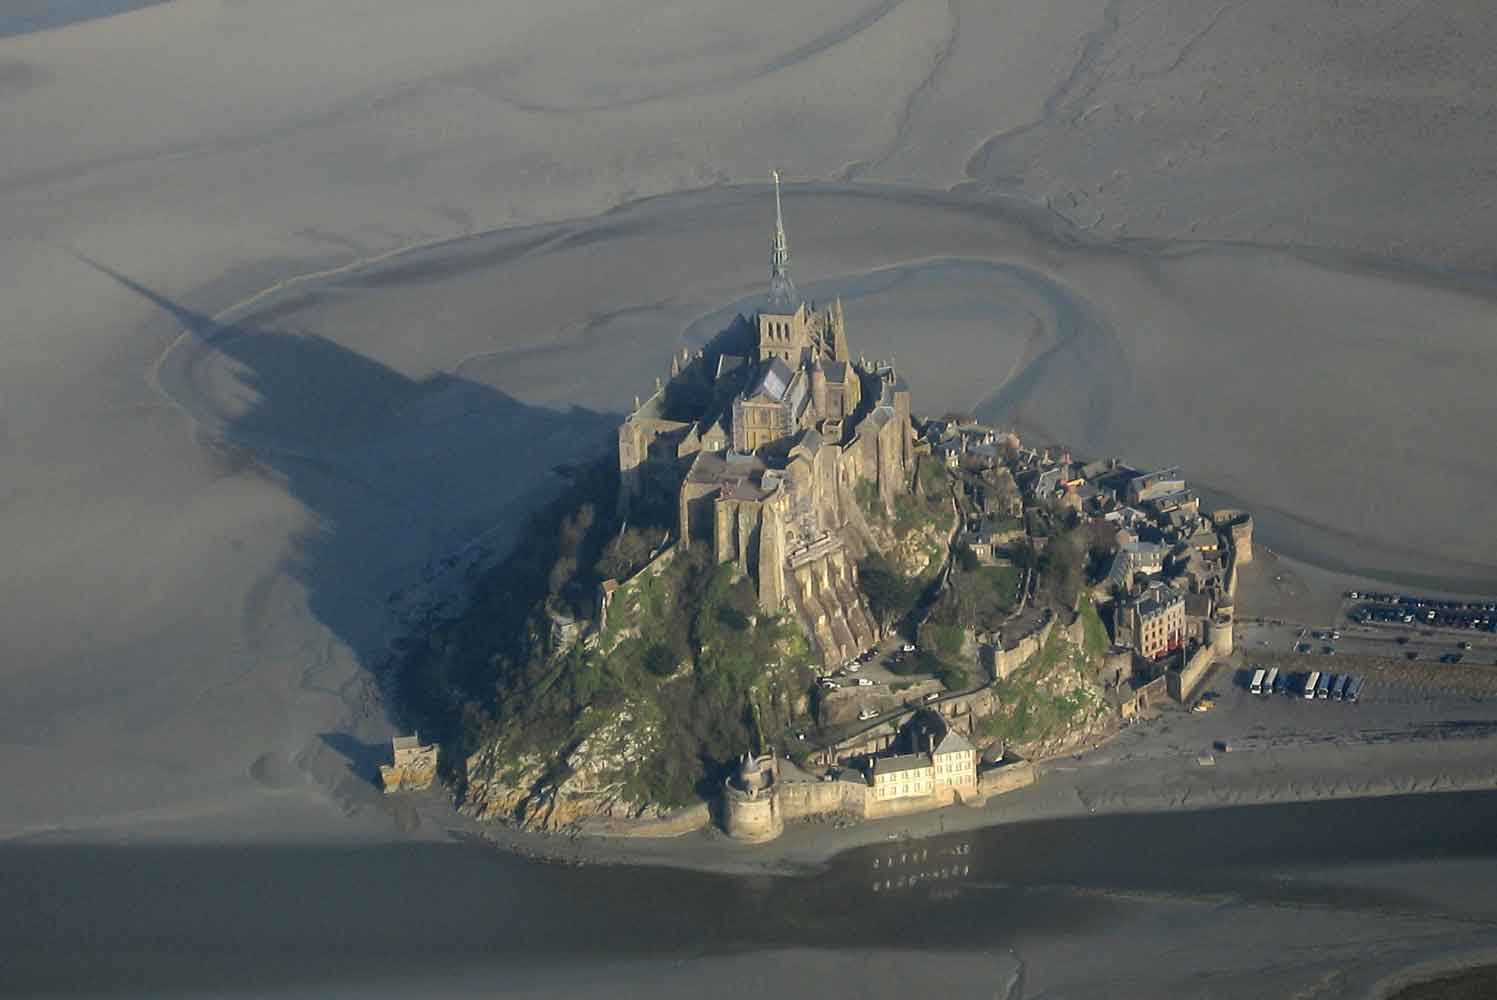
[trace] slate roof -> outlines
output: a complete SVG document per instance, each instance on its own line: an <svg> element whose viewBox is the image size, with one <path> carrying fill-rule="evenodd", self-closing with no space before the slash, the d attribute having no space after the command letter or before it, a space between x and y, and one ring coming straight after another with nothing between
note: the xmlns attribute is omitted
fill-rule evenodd
<svg viewBox="0 0 1497 1000"><path fill-rule="evenodd" d="M929 756L922 754L906 754L894 756L874 758L873 770L875 775L900 773L922 769L929 769L933 766Z"/></svg>
<svg viewBox="0 0 1497 1000"><path fill-rule="evenodd" d="M745 395L746 400L761 396L777 401L783 400L789 388L793 373L787 364L780 358L773 358L763 369L751 388Z"/></svg>
<svg viewBox="0 0 1497 1000"><path fill-rule="evenodd" d="M935 747L933 751L934 755L974 750L973 745L961 735L953 730L948 729L946 734L943 738Z"/></svg>

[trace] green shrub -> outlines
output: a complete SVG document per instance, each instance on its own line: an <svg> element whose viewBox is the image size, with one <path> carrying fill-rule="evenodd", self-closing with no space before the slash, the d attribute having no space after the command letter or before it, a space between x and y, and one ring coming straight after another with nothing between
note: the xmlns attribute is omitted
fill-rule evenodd
<svg viewBox="0 0 1497 1000"><path fill-rule="evenodd" d="M967 671L957 666L945 665L938 671L937 676L940 681L948 691L954 691L963 690L971 686L971 681Z"/></svg>

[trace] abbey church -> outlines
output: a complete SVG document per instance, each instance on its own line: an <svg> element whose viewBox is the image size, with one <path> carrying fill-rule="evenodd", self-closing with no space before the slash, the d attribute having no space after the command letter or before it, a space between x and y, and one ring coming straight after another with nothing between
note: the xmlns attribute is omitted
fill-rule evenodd
<svg viewBox="0 0 1497 1000"><path fill-rule="evenodd" d="M892 513L895 498L911 489L914 464L909 390L890 364L851 359L840 300L823 309L801 299L792 281L776 175L776 221L771 247L771 281L766 301L751 320L740 316L743 337L736 348L682 352L671 360L670 377L619 426L620 512L624 519L643 496L675 495L677 545L686 550L701 546L755 581L760 606L768 613L788 611L797 617L827 663L838 664L877 642L877 629L858 589L856 559L867 550L869 535L856 499L860 495Z"/></svg>

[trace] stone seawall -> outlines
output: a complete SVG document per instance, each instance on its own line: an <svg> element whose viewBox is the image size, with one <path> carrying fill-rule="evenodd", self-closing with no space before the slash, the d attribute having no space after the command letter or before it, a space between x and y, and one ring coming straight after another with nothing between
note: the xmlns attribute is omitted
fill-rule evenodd
<svg viewBox="0 0 1497 1000"><path fill-rule="evenodd" d="M783 784L779 789L781 812L784 819L789 820L841 812L846 812L858 816L865 816L866 802L870 790L863 781L838 780L827 782L791 782Z"/></svg>
<svg viewBox="0 0 1497 1000"><path fill-rule="evenodd" d="M1018 761L983 771L979 773L978 795L984 800L992 796L1006 793L1034 784L1036 777L1034 765L1028 761Z"/></svg>

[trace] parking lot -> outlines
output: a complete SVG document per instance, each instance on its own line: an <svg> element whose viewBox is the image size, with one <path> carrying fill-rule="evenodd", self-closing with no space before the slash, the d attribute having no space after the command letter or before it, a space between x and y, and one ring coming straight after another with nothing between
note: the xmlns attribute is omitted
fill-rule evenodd
<svg viewBox="0 0 1497 1000"><path fill-rule="evenodd" d="M1497 600L1460 600L1411 594L1351 591L1343 595L1342 616L1347 621L1376 626L1399 626L1479 633L1497 633Z"/></svg>
<svg viewBox="0 0 1497 1000"><path fill-rule="evenodd" d="M1405 626L1389 627L1348 623L1333 627L1315 628L1292 624L1244 621L1235 626L1236 648L1249 659L1256 652L1296 653L1331 658L1339 655L1370 656L1411 661L1497 665L1497 636L1483 632L1471 633Z"/></svg>
<svg viewBox="0 0 1497 1000"><path fill-rule="evenodd" d="M1364 678L1364 686L1357 702L1304 698L1299 683L1280 695L1253 695L1247 687L1254 671L1241 663L1216 667L1208 677L1198 698L1208 700L1212 707L1206 712L1171 711L1144 730L1157 736L1129 735L1118 745L1144 756L1210 752L1224 742L1231 752L1343 745L1360 745L1497 735L1497 696L1481 696L1407 684L1355 668L1350 673Z"/></svg>

